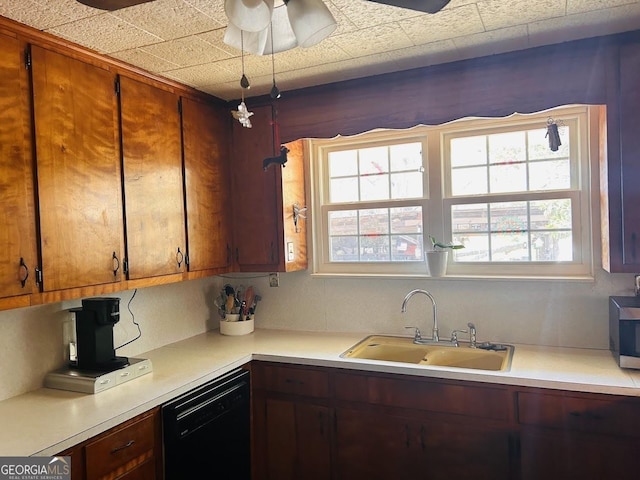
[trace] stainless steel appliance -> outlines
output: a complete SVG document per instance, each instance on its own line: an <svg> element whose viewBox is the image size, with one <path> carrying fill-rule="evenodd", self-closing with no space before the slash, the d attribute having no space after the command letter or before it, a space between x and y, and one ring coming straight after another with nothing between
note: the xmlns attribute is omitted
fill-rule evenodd
<svg viewBox="0 0 640 480"><path fill-rule="evenodd" d="M71 309L76 315L77 361L76 368L83 370L109 372L128 365L128 358L116 356L113 339L113 327L119 320L119 298L104 297L82 299L82 307L77 309Z"/></svg>
<svg viewBox="0 0 640 480"><path fill-rule="evenodd" d="M202 480L213 479L251 480L250 460L250 391L249 372L242 369L236 369L220 377L174 399L162 406L165 473L165 480L197 479Z"/></svg>
<svg viewBox="0 0 640 480"><path fill-rule="evenodd" d="M610 348L620 367L629 368L640 369L640 297L609 296Z"/></svg>

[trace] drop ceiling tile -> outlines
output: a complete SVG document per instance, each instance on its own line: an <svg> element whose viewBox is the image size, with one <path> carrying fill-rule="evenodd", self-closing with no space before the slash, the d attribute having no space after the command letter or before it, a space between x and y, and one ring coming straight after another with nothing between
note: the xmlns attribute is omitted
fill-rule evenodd
<svg viewBox="0 0 640 480"><path fill-rule="evenodd" d="M515 25L556 18L566 15L566 0L511 0L507 2L503 0L483 0L476 3L486 30L493 30Z"/></svg>
<svg viewBox="0 0 640 480"><path fill-rule="evenodd" d="M331 37L318 44L309 48L297 48L276 54L275 59L277 70L294 70L315 65L320 65L345 60L352 58L343 49L336 45Z"/></svg>
<svg viewBox="0 0 640 480"><path fill-rule="evenodd" d="M346 18L357 27L361 29L394 22L404 19L419 16L425 16L426 14L412 10L361 0L333 0L332 2L342 14Z"/></svg>
<svg viewBox="0 0 640 480"><path fill-rule="evenodd" d="M553 43L621 32L637 29L640 24L640 3L621 6L604 11L593 11L580 14L571 15L551 21L535 22L528 25L529 33L529 45L533 47Z"/></svg>
<svg viewBox="0 0 640 480"><path fill-rule="evenodd" d="M108 53L120 51L159 42L161 38L138 28L108 13L97 16L63 24L47 30L47 32L70 40L103 53Z"/></svg>
<svg viewBox="0 0 640 480"><path fill-rule="evenodd" d="M231 81L235 79L239 82L241 75L240 66L238 66L238 72L228 70L221 65L220 62L213 63L188 67L167 71L163 72L163 75L173 79L193 86L200 85Z"/></svg>
<svg viewBox="0 0 640 480"><path fill-rule="evenodd" d="M379 25L366 30L361 30L331 37L331 41L337 46L354 58L392 50L395 50L412 46L413 44L411 40L399 26L398 24L387 24L385 25Z"/></svg>
<svg viewBox="0 0 640 480"><path fill-rule="evenodd" d="M227 18L224 9L224 0L184 0L185 3L188 4L219 23L226 26L227 22Z"/></svg>
<svg viewBox="0 0 640 480"><path fill-rule="evenodd" d="M466 58L470 58L507 52L528 48L529 44L528 31L526 24L517 26L488 31L472 35L458 37L452 40L460 53Z"/></svg>
<svg viewBox="0 0 640 480"><path fill-rule="evenodd" d="M567 0L567 14L569 15L577 13L584 13L590 11L606 9L627 5L630 5L640 3L640 0Z"/></svg>
<svg viewBox="0 0 640 480"><path fill-rule="evenodd" d="M113 12L113 15L130 23L165 40L169 40L188 36L224 26L191 5L181 0L155 0L155 1L138 5Z"/></svg>
<svg viewBox="0 0 640 480"><path fill-rule="evenodd" d="M150 54L156 56L183 67L203 64L229 58L229 54L215 47L198 37L191 38L183 38L141 47L141 49Z"/></svg>
<svg viewBox="0 0 640 480"><path fill-rule="evenodd" d="M180 65L169 61L151 54L141 49L137 48L113 53L110 56L136 66L153 73L158 73L179 68Z"/></svg>
<svg viewBox="0 0 640 480"><path fill-rule="evenodd" d="M448 39L412 47L395 52L394 60L399 70L404 70L428 66L453 61L457 58L458 52L454 42Z"/></svg>
<svg viewBox="0 0 640 480"><path fill-rule="evenodd" d="M248 54L244 54L244 66L246 76L251 80L252 77L263 75L271 75L272 69L272 63L271 56L261 56ZM228 71L234 72L238 80L241 78L242 72L242 60L241 55L237 57L223 60L216 62L216 64ZM282 64L280 60L279 64L281 69Z"/></svg>
<svg viewBox="0 0 640 480"><path fill-rule="evenodd" d="M197 37L205 41L211 45L225 52L231 56L240 56L241 53L240 50L225 44L223 40L225 35L226 27L218 29L209 31L197 35Z"/></svg>
<svg viewBox="0 0 640 480"><path fill-rule="evenodd" d="M7 17L22 23L27 24L37 29L42 30L64 23L101 14L105 11L95 9L78 3L74 0L61 0L56 3L44 0L2 0L0 3L0 15Z"/></svg>
<svg viewBox="0 0 640 480"><path fill-rule="evenodd" d="M426 15L400 21L399 25L412 41L414 45L425 44L440 40L467 35L472 35L481 32L485 30L475 5L466 5L458 8L442 11L435 15Z"/></svg>

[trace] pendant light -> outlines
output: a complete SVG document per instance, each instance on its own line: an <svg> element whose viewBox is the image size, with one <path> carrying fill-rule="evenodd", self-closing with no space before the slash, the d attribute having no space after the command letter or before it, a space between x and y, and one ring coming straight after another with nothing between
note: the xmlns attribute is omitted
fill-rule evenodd
<svg viewBox="0 0 640 480"><path fill-rule="evenodd" d="M249 32L258 32L267 28L271 20L273 9L274 0L225 0L224 10L227 17L231 23L241 30Z"/></svg>
<svg viewBox="0 0 640 480"><path fill-rule="evenodd" d="M301 47L306 48L315 45L329 36L338 27L335 19L322 0L284 0L287 10L290 23L298 43Z"/></svg>
<svg viewBox="0 0 640 480"><path fill-rule="evenodd" d="M274 100L280 98L281 94L276 84L275 75L275 60L274 56L273 37L274 37L273 32L273 24L271 24L270 32L271 34L271 48L272 70L272 76L273 84L272 88L270 92L270 97Z"/></svg>

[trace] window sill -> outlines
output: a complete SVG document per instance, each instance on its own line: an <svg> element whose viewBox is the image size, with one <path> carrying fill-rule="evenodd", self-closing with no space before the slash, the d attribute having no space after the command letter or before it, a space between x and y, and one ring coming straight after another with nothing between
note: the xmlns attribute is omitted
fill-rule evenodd
<svg viewBox="0 0 640 480"><path fill-rule="evenodd" d="M510 281L530 281L558 282L595 283L595 278L589 275L573 276L540 276L508 275L497 275L493 276L481 275L446 275L442 277L434 277L424 274L393 274L359 273L312 273L311 278L336 279L379 279L402 280L420 280L443 281Z"/></svg>

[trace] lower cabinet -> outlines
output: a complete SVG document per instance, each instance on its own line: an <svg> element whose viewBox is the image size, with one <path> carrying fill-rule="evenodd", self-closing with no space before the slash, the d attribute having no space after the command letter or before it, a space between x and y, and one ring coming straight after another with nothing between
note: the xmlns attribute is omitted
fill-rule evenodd
<svg viewBox="0 0 640 480"><path fill-rule="evenodd" d="M330 410L327 405L328 393L328 373L317 369L282 366L255 362L252 366L253 398L253 434L254 450L252 471L255 480L327 480L331 478L331 435Z"/></svg>
<svg viewBox="0 0 640 480"><path fill-rule="evenodd" d="M132 419L59 454L59 456L71 456L71 480L111 480L115 479L138 480L159 480L163 479L162 462L161 419L158 407Z"/></svg>
<svg viewBox="0 0 640 480"><path fill-rule="evenodd" d="M262 362L253 362L254 413L254 480L320 479L347 480L427 479L594 480L632 478L640 469L640 398L452 380Z"/></svg>

